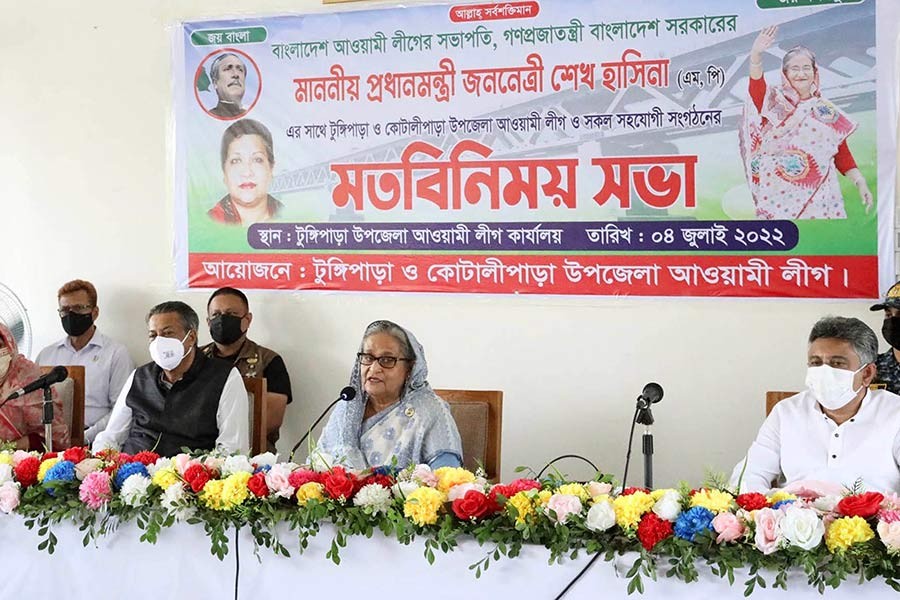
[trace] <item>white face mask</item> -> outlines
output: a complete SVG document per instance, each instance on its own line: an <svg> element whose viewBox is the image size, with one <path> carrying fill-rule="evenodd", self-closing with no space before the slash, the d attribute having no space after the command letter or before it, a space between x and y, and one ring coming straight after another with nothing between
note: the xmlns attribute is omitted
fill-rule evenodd
<svg viewBox="0 0 900 600"><path fill-rule="evenodd" d="M4 380L8 372L10 365L12 361L12 356L8 354L3 354L5 355L0 356L0 381Z"/></svg>
<svg viewBox="0 0 900 600"><path fill-rule="evenodd" d="M184 351L183 343L190 333L190 330L180 342L177 338L171 338L158 336L150 343L149 348L150 355L154 362L163 369L167 371L171 371L179 365L186 355Z"/></svg>
<svg viewBox="0 0 900 600"><path fill-rule="evenodd" d="M825 410L838 410L852 401L862 387L853 390L853 379L856 374L868 365L864 365L856 371L850 371L842 369L837 369L827 365L808 367L806 379L806 385L812 395Z"/></svg>

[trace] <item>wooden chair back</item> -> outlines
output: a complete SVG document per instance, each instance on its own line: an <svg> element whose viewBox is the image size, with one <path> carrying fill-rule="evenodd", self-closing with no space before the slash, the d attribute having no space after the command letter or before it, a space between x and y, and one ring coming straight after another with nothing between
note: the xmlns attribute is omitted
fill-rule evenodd
<svg viewBox="0 0 900 600"><path fill-rule="evenodd" d="M479 463L484 466L488 478L497 481L501 475L502 410L503 392L498 390L467 390L435 389L436 394L447 401L461 437L463 450L463 466L473 471Z"/></svg>
<svg viewBox="0 0 900 600"><path fill-rule="evenodd" d="M243 377L244 382L248 395L250 434L251 456L266 452L268 447L267 436L267 414L265 398L267 391L267 383L264 377Z"/></svg>
<svg viewBox="0 0 900 600"><path fill-rule="evenodd" d="M64 412L64 420L68 424L70 432L70 447L84 446L85 410L85 367L78 365L72 366L66 366L68 373L68 379L53 386L61 400ZM55 366L40 366L41 375L49 373ZM63 450L55 448L53 450Z"/></svg>

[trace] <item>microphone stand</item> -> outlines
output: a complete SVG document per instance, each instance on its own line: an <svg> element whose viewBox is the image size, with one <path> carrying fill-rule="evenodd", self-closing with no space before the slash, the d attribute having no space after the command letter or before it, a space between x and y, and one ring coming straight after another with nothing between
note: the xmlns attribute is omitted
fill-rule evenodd
<svg viewBox="0 0 900 600"><path fill-rule="evenodd" d="M650 407L650 403L644 401L641 398L638 403L638 412L636 422L644 426L644 432L642 436L642 447L644 459L644 487L648 489L653 489L653 455L654 449L652 427L654 420Z"/></svg>
<svg viewBox="0 0 900 600"><path fill-rule="evenodd" d="M43 410L42 421L44 429L45 444L48 452L53 452L52 428L52 424L54 416L54 409L52 399L52 388L48 385L43 388L43 401L42 406Z"/></svg>

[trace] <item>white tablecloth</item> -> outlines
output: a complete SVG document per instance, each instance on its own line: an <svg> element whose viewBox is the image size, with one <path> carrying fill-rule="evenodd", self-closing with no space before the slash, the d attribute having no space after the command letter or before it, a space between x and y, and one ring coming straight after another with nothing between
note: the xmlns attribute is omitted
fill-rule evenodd
<svg viewBox="0 0 900 600"><path fill-rule="evenodd" d="M423 555L424 543L421 539L406 547L376 532L373 538L353 537L341 551L341 565L335 565L324 557L331 543L333 530L326 525L301 556L297 553L297 539L284 528L281 538L293 555L288 559L261 548L258 561L253 552L253 542L248 530L239 535L239 598L400 598L415 597L451 600L489 598L554 599L589 559L585 556L548 566L549 552L541 547L525 546L520 557L493 562L479 580L468 568L488 551L470 539L461 540L460 547L447 555L437 551L434 565L429 565ZM20 517L0 515L0 563L4 569L0 582L0 598L5 599L175 599L226 599L234 597L236 560L234 544L223 562L210 555L208 540L201 526L180 524L161 532L156 546L139 541L140 530L129 523L88 548L82 546L82 533L69 524L52 529L59 540L54 556L38 550L37 532L26 530ZM658 582L646 580L644 598L743 598L743 579L739 576L733 588L700 565L700 581L689 585L660 575ZM564 598L568 600L626 597L625 575L635 556L627 556L612 564L599 560ZM836 598L896 598L896 593L879 580L860 586L853 577L837 590L826 590L828 600ZM789 594L769 588L756 591L752 598L823 598L799 576L789 579Z"/></svg>

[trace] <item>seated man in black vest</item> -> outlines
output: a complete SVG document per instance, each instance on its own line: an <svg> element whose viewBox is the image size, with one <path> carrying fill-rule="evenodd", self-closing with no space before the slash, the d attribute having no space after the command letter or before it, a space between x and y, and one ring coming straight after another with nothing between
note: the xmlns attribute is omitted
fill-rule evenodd
<svg viewBox="0 0 900 600"><path fill-rule="evenodd" d="M268 450L274 453L286 407L292 400L291 382L283 359L274 351L258 344L247 337L248 330L253 318L246 295L238 289L225 287L217 290L210 296L207 308L208 313L207 320L213 342L201 348L202 353L228 361L245 377L262 377L266 378L267 392L265 396Z"/></svg>
<svg viewBox="0 0 900 600"><path fill-rule="evenodd" d="M183 302L172 301L160 304L151 309L147 318L151 357L154 361L139 367L130 375L118 397L105 430L97 435L92 447L95 452L112 446L130 454L145 450L152 450L164 456L174 456L184 447L194 450L219 450L225 452L247 452L249 445L249 419L247 394L240 374L230 363L206 356L197 350L199 319L195 311Z"/></svg>

